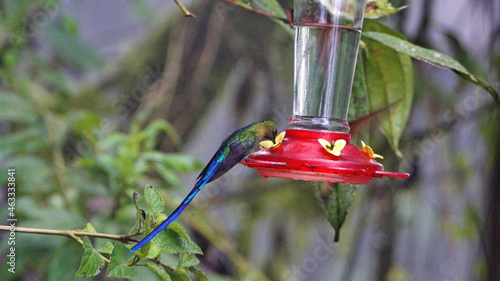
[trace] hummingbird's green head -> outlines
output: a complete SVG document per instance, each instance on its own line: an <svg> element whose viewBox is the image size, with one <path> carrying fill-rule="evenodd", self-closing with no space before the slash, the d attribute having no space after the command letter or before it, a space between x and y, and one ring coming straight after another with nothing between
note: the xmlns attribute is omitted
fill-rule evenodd
<svg viewBox="0 0 500 281"><path fill-rule="evenodd" d="M277 129L276 125L273 121L267 120L256 124L256 128L255 133L257 137L261 140L264 139L268 139L272 141L274 144L277 133Z"/></svg>

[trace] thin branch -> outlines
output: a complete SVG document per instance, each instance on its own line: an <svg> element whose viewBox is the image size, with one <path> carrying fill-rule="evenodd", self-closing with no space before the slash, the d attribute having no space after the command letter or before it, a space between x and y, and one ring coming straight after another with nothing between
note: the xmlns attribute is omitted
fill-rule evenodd
<svg viewBox="0 0 500 281"><path fill-rule="evenodd" d="M47 235L65 236L71 238L80 243L81 242L79 236L85 236L98 238L102 238L120 241L124 243L127 243L131 241L138 242L138 240L127 235L117 235L101 233L88 232L76 230L63 230L43 229L22 227L18 227L12 228L14 227L4 225L0 225L0 231L12 231L22 233L27 233Z"/></svg>
<svg viewBox="0 0 500 281"><path fill-rule="evenodd" d="M174 1L180 9L184 14L187 17L192 17L196 18L196 15L192 13L178 0L174 0Z"/></svg>
<svg viewBox="0 0 500 281"><path fill-rule="evenodd" d="M282 18L269 12L258 9L253 7L249 4L242 2L238 0L224 0L229 3L243 8L250 11L251 12L263 15L283 22L290 25L290 21L286 18ZM187 17L195 17L196 19L196 15L188 10L179 0L174 0L174 1L179 8L184 14Z"/></svg>
<svg viewBox="0 0 500 281"><path fill-rule="evenodd" d="M149 259L150 261L159 265L163 267L168 270L173 271L175 271L175 268L160 261L161 260Z"/></svg>

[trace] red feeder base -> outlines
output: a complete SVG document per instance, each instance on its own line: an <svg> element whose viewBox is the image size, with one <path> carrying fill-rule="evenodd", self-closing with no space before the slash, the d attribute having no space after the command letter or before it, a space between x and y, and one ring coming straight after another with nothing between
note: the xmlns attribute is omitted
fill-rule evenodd
<svg viewBox="0 0 500 281"><path fill-rule="evenodd" d="M323 131L319 131L296 129L287 129L285 137L280 145L270 149L264 148L250 155L241 163L247 166L258 170L259 175L266 177L276 177L310 181L340 182L348 184L367 184L371 182L372 178L391 177L404 178L408 178L410 174L383 171L383 166L374 160L360 148L350 143L351 134ZM330 142L341 139L345 139L347 143L341 152L340 156L336 156L327 152L325 148L318 142L318 139L324 139Z"/></svg>

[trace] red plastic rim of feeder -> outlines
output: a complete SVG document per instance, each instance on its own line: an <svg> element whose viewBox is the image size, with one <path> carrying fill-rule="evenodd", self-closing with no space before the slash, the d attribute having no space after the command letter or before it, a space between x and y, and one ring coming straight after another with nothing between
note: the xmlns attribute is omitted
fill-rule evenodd
<svg viewBox="0 0 500 281"><path fill-rule="evenodd" d="M371 182L372 178L391 177L402 178L408 178L409 174L405 173L389 172L384 171L382 165L374 160L364 151L350 142L351 138L350 134L344 133L298 129L287 129L285 136L281 144L273 148L264 148L251 154L243 160L242 164L258 170L258 174L264 177L276 177L310 181L323 181L332 183L339 182L353 184L367 184ZM330 142L343 139L347 142L340 155L336 156L327 152L325 148L318 142L318 139L324 139Z"/></svg>

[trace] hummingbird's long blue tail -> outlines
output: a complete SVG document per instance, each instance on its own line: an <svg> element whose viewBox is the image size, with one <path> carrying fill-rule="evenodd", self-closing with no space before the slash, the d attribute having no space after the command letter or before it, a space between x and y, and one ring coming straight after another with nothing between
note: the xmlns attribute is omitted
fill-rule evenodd
<svg viewBox="0 0 500 281"><path fill-rule="evenodd" d="M167 219L158 226L150 233L139 242L135 246L130 249L130 253L138 250L152 239L174 221L176 220L178 216L182 213L195 196L207 182L208 180L203 179L198 182L181 204L177 207Z"/></svg>

